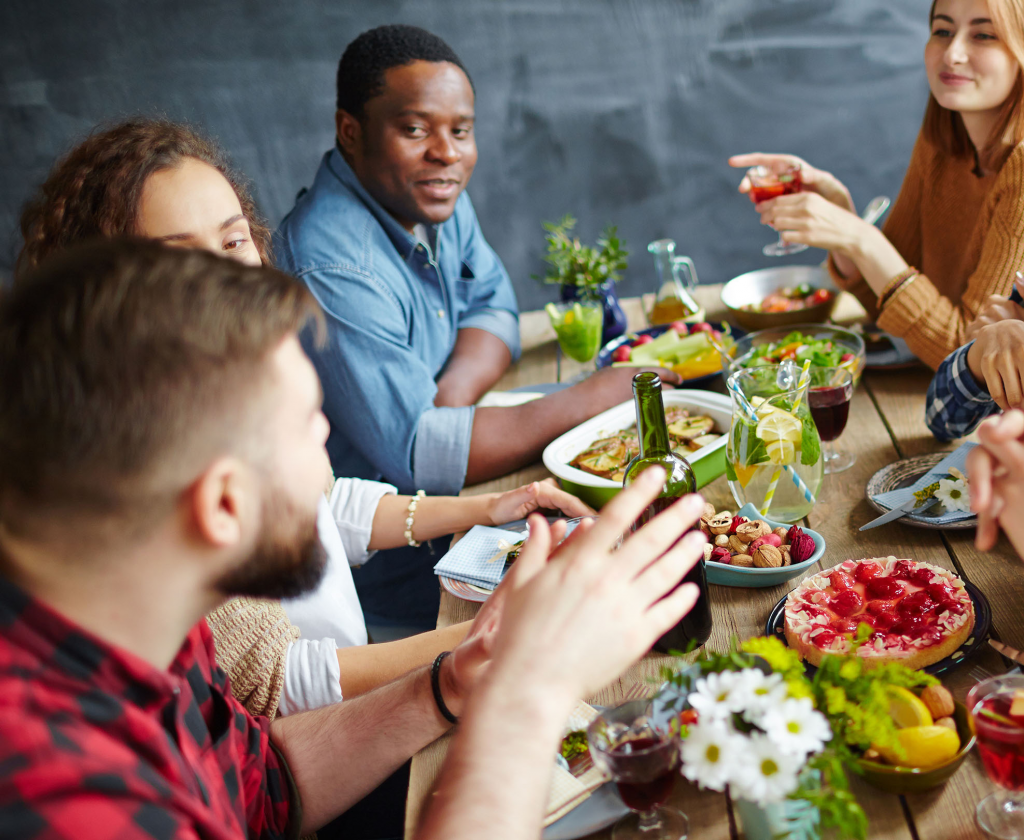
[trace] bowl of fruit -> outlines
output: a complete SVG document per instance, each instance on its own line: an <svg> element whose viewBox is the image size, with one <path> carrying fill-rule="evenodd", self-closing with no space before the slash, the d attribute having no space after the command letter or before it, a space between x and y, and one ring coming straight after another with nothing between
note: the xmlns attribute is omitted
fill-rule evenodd
<svg viewBox="0 0 1024 840"><path fill-rule="evenodd" d="M794 324L829 320L838 299L838 293L825 271L820 266L789 266L762 269L742 274L725 283L720 298L738 324L750 330L757 330Z"/></svg>
<svg viewBox="0 0 1024 840"><path fill-rule="evenodd" d="M654 326L635 333L628 333L607 343L598 353L596 365L599 369L607 366L664 367L672 369L682 377L686 387L698 387L721 374L724 364L718 346L732 354L737 340L745 335L744 331L733 328L727 323L711 322L688 323L677 320L671 324Z"/></svg>
<svg viewBox="0 0 1024 840"><path fill-rule="evenodd" d="M766 365L780 364L785 361L793 361L799 366L809 359L813 368L846 367L853 375L854 386L858 383L865 366L866 355L863 338L850 330L826 324L799 323L791 326L766 329L737 338L733 360L733 367L745 368Z"/></svg>
<svg viewBox="0 0 1024 840"><path fill-rule="evenodd" d="M967 709L963 704L955 701L949 691L941 685L932 685L916 691L900 686L890 686L890 713L898 728L899 751L893 747L868 749L857 762L865 781L888 793L901 794L922 792L934 788L948 780L958 769L975 743Z"/></svg>

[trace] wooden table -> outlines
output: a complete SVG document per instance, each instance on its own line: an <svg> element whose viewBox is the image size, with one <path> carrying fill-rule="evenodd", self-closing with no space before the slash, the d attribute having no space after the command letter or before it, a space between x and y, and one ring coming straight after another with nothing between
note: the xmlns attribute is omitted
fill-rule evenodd
<svg viewBox="0 0 1024 840"><path fill-rule="evenodd" d="M827 555L809 574L851 558L896 555L951 568L984 591L993 608L993 636L1024 650L1024 567L1004 537L993 552L979 553L973 546L973 531L931 531L894 523L859 534L858 527L877 516L863 495L866 482L875 471L901 458L955 447L936 443L924 423L925 394L932 373L924 366L900 371L867 371L853 398L849 424L840 440L841 448L857 452L857 464L837 476L827 476L820 497L806 523L826 538ZM974 821L975 804L992 790L975 751L949 783L924 795L898 796L882 793L855 778L850 779L870 822L869 837L905 840L955 840L982 836ZM742 639L764 633L768 612L798 581L771 588L753 589L710 586L714 626L708 647L725 650L733 634ZM544 313L523 313L524 354L520 362L509 370L497 390L555 381L555 338ZM691 837L712 840L741 837L739 825L726 794L700 791L680 780L673 795L674 803L690 816ZM445 736L413 758L406 819L406 836L410 836L446 753L449 739ZM652 654L591 700L602 705L616 703L635 682L656 676L665 657ZM969 675L977 666L993 674L1005 671L1005 661L987 647L971 664L947 675L943 681L961 701L975 680ZM464 490L466 494L504 490L549 475L539 463L495 481ZM438 627L473 618L479 606L442 593ZM701 491L719 509L736 507L723 476ZM710 286L698 289L698 301L707 308L709 319L720 320L723 313L718 297L720 287ZM846 295L837 310L838 321L854 320L864 312ZM631 330L644 326L639 299L624 300ZM582 368L563 360L562 379ZM611 835L607 829L591 836L603 838Z"/></svg>

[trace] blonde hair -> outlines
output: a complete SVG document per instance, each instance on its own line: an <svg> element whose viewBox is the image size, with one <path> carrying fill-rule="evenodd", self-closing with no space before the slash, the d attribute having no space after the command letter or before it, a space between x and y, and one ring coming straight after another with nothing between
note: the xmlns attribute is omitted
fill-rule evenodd
<svg viewBox="0 0 1024 840"><path fill-rule="evenodd" d="M989 11L996 33L1018 63L1017 77L1010 93L1001 105L997 121L984 146L976 150L978 162L983 169L994 171L999 170L1014 147L1024 141L1024 0L988 0ZM924 137L942 150L955 157L970 157L975 151L960 114L940 105L930 92L922 129ZM937 0L933 0L929 14L929 25L933 20Z"/></svg>

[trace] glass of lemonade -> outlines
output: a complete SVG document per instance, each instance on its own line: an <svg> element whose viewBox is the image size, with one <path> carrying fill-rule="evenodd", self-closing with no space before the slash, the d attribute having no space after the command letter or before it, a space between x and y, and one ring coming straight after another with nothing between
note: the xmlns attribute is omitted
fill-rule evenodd
<svg viewBox="0 0 1024 840"><path fill-rule="evenodd" d="M604 316L603 305L600 300L585 299L560 303L548 303L546 308L561 349L566 356L578 362L585 363L594 359L600 349Z"/></svg>
<svg viewBox="0 0 1024 840"><path fill-rule="evenodd" d="M806 390L792 385L791 366L767 365L740 370L729 377L728 383L733 409L732 421L726 453L726 472L731 491L739 506L751 503L769 518L788 523L798 522L812 509L819 492L823 475L823 462L820 437L808 406ZM762 509L775 476L778 476L768 510Z"/></svg>

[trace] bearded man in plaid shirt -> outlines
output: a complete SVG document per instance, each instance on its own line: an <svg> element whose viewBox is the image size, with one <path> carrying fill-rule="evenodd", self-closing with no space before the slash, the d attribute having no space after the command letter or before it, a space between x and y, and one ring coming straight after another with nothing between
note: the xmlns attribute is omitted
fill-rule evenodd
<svg viewBox="0 0 1024 840"><path fill-rule="evenodd" d="M662 490L665 472L652 469L558 547L565 525L531 517L531 536L513 569L482 610L464 643L442 659L351 701L274 721L250 716L232 695L203 616L231 595L293 597L317 585L325 561L316 534L316 502L325 481L327 428L318 379L296 336L320 312L306 288L282 273L201 252L129 241L92 244L57 256L0 296L0 840L177 840L297 837L320 827L356 802L466 712L417 836L450 840L482 836L502 840L539 835L554 756L571 707L616 677L694 604L697 587L678 583L702 554L700 533L679 539L703 510L699 496L684 498L618 547L619 537Z"/></svg>

